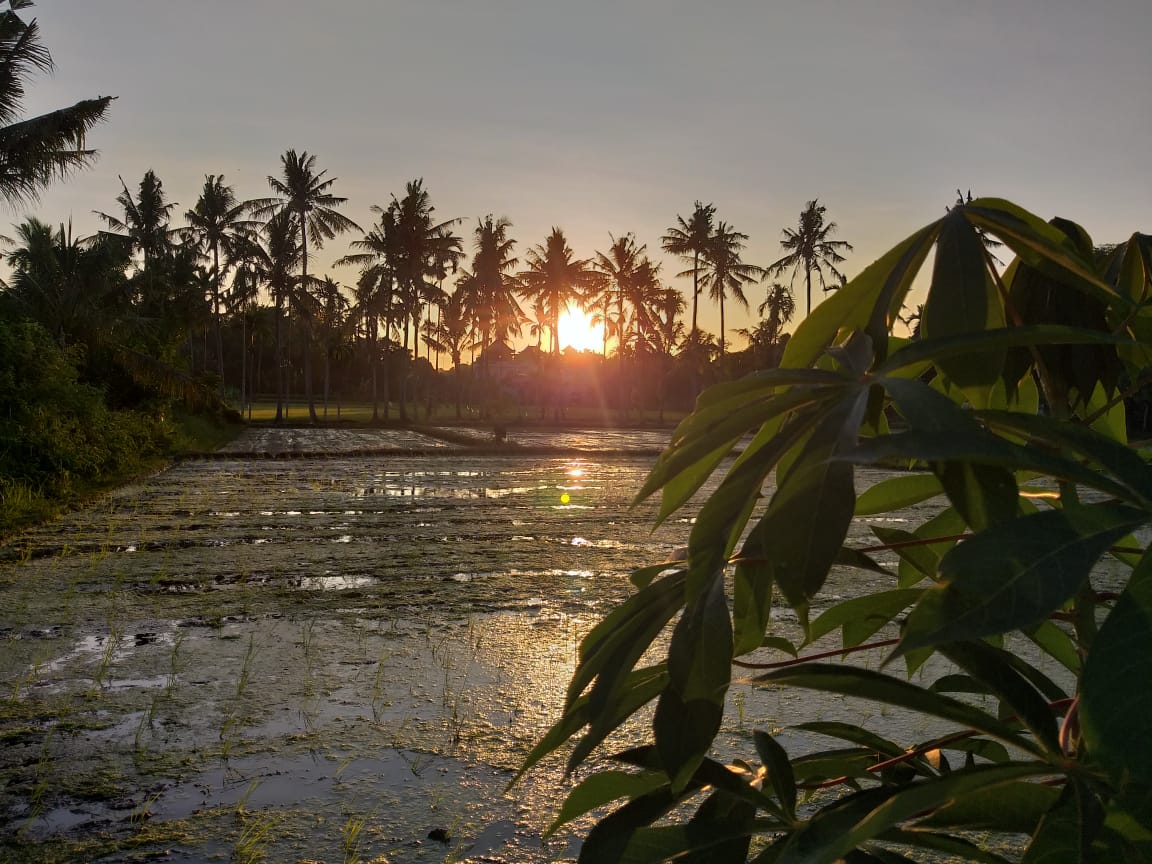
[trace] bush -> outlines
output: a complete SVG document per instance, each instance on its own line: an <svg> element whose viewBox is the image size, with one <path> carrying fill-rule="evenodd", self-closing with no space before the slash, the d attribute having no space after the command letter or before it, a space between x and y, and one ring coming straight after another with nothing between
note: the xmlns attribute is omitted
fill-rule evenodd
<svg viewBox="0 0 1152 864"><path fill-rule="evenodd" d="M576 736L567 766L574 771L635 712L655 701L647 739L611 757L618 767L590 775L571 792L555 825L621 800L587 835L581 862L898 862L914 855L1001 863L1004 848L1025 862L1152 861L1152 564L1144 530L1152 520L1152 469L1127 445L1121 379L1144 381L1152 344L1152 238L1138 234L1098 264L1084 229L1063 219L1047 223L1004 200L980 199L955 208L890 251L817 308L796 331L778 368L706 391L656 464L637 500L662 490L661 521L677 511L724 465L721 482L700 506L683 560L640 568L632 576L639 591L584 638L562 717L528 757L523 771ZM898 706L950 730L923 740L898 741L861 723L802 724L799 728L838 740L837 746L790 754L768 730L756 730L747 758L726 766L714 756L735 663L755 686L794 688ZM888 574L891 587L842 601L809 621L809 607L834 567ZM891 512L933 498L943 512L908 531L877 522L868 552L845 542L854 517ZM935 251L919 342L896 338L891 329L924 261ZM805 635L798 645L783 638L771 613L777 596L795 611ZM857 464L911 468L857 496ZM903 660L909 677L861 667L847 659L864 650ZM844 654L826 663L811 657L813 641L839 630ZM1031 643L1059 677L1005 648L1005 636ZM1018 256L1002 274L986 249L993 236ZM1103 587L1095 567L1106 556L1120 575ZM724 461L748 431L755 437L733 462ZM666 651L652 646L669 629ZM899 560L883 567L877 553Z"/></svg>
<svg viewBox="0 0 1152 864"><path fill-rule="evenodd" d="M95 481L140 465L146 459L164 451L169 435L161 423L142 411L108 410L101 389L80 381L77 370L82 358L77 351L63 351L39 325L31 322L0 322L0 405L4 406L0 419L0 477L9 483L55 495L65 494L76 481Z"/></svg>

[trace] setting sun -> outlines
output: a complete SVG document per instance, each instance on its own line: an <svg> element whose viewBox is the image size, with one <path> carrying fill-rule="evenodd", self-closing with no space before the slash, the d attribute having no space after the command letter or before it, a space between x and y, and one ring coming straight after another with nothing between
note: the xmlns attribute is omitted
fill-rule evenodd
<svg viewBox="0 0 1152 864"><path fill-rule="evenodd" d="M589 350L601 350L603 343L603 324L592 324L590 315L578 309L568 307L565 312L561 314L558 321L561 350L571 347L578 351Z"/></svg>

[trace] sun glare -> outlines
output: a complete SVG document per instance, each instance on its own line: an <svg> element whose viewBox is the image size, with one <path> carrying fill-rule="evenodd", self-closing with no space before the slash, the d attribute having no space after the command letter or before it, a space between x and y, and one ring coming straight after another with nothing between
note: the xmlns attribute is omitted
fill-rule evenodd
<svg viewBox="0 0 1152 864"><path fill-rule="evenodd" d="M578 351L589 350L600 350L603 342L603 326L599 324L592 325L591 316L580 310L569 307L559 317L559 331L561 350L571 347Z"/></svg>

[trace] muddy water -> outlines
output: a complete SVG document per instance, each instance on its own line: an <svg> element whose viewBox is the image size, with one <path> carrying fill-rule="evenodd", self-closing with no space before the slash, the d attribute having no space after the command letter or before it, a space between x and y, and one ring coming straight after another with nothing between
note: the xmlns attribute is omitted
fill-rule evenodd
<svg viewBox="0 0 1152 864"><path fill-rule="evenodd" d="M508 791L514 769L558 714L579 639L606 609L628 594L630 569L667 558L685 540L691 512L653 532L654 506L627 507L653 460L621 451L650 449L653 437L567 433L562 445L580 447L580 457L482 455L414 433L373 432L371 442L332 432L328 458L287 460L240 458L186 462L21 538L0 576L0 853L36 860L55 854L112 863L163 852L165 861L240 860L547 861L576 855L580 825L542 841L542 830L569 787L556 763L545 766ZM721 745L748 756L751 729L814 719L795 693L748 691L735 695ZM323 433L263 430L233 444L236 453L314 452L326 446ZM861 708L832 703L817 706L819 717L861 719ZM341 456L349 452L389 448L427 451L411 456ZM830 599L862 589L845 578L830 587ZM546 433L532 433L532 444L557 445ZM899 716L884 717L890 735L900 731ZM782 613L780 633L793 633L789 614Z"/></svg>

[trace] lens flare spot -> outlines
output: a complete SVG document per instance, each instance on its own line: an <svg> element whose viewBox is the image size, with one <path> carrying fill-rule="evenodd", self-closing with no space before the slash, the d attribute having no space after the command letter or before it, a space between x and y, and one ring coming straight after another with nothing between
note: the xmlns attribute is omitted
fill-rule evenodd
<svg viewBox="0 0 1152 864"><path fill-rule="evenodd" d="M560 501L562 505L566 505L570 503L571 499L569 493L565 492L560 497Z"/></svg>

